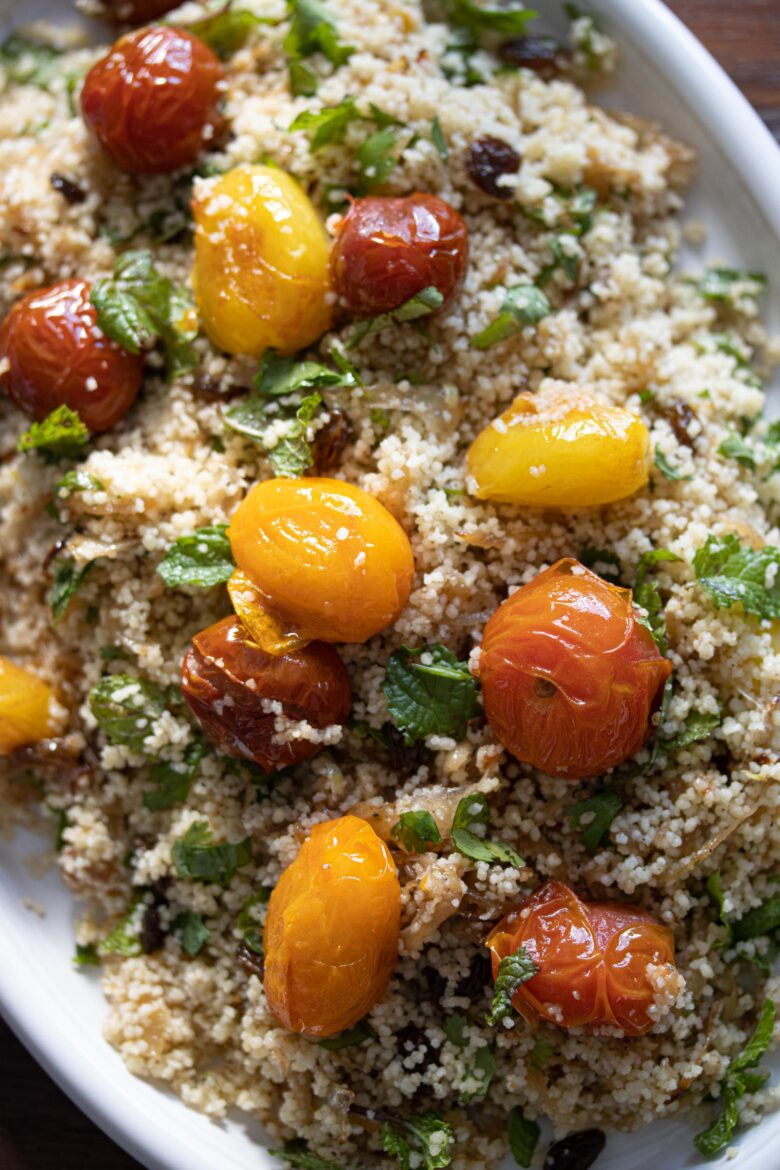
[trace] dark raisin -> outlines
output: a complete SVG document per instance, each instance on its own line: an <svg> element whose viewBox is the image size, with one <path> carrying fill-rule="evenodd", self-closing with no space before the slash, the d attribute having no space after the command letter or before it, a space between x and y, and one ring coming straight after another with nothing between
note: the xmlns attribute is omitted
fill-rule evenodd
<svg viewBox="0 0 780 1170"><path fill-rule="evenodd" d="M340 410L331 410L329 420L317 433L313 446L313 470L315 475L326 475L339 468L343 453L352 438L352 427L348 416Z"/></svg>
<svg viewBox="0 0 780 1170"><path fill-rule="evenodd" d="M485 193L495 198L503 200L512 198L513 192L511 188L499 184L498 180L504 175L515 174L519 170L521 159L518 153L507 143L499 139L489 136L477 140L470 147L467 155L466 164L468 173L473 182Z"/></svg>
<svg viewBox="0 0 780 1170"><path fill-rule="evenodd" d="M143 953L150 954L160 949L165 941L166 933L161 923L159 909L161 904L158 900L153 903L145 906L140 928L139 939Z"/></svg>
<svg viewBox="0 0 780 1170"><path fill-rule="evenodd" d="M407 745L403 735L392 722L388 721L382 725L381 731L387 743L392 768L403 775L410 775L417 771L426 762L429 752L422 743Z"/></svg>
<svg viewBox="0 0 780 1170"><path fill-rule="evenodd" d="M554 38L545 36L523 36L504 43L499 47L499 55L502 61L513 67L530 69L545 79L553 78L560 72L561 66L570 55L569 51L562 47Z"/></svg>
<svg viewBox="0 0 780 1170"><path fill-rule="evenodd" d="M679 443L690 448L693 444L693 437L691 433L691 426L698 419L695 411L686 403L680 400L672 400L658 411L669 424Z"/></svg>
<svg viewBox="0 0 780 1170"><path fill-rule="evenodd" d="M572 1133L551 1146L545 1159L543 1170L589 1170L606 1146L606 1136L601 1130L593 1128Z"/></svg>
<svg viewBox="0 0 780 1170"><path fill-rule="evenodd" d="M460 997L468 998L473 1001L479 1000L484 995L485 989L492 983L492 969L490 957L486 952L479 952L474 957L468 974L459 981L455 989L455 994Z"/></svg>
<svg viewBox="0 0 780 1170"><path fill-rule="evenodd" d="M239 944L236 953L236 960L238 964L245 973L249 975L255 975L262 980L264 973L264 961L263 956L257 954L249 948L244 942Z"/></svg>
<svg viewBox="0 0 780 1170"><path fill-rule="evenodd" d="M436 968L429 965L423 968L422 974L426 984L431 999L437 1003L443 998L447 990L447 981Z"/></svg>
<svg viewBox="0 0 780 1170"><path fill-rule="evenodd" d="M77 205L83 203L87 197L87 193L79 184L58 172L53 172L50 176L50 183L53 189L62 195L67 202L73 205Z"/></svg>

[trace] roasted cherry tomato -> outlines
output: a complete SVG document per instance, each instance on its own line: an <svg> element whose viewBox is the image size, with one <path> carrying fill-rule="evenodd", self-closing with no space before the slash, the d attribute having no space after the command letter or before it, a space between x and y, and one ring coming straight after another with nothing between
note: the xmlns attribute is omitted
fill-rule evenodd
<svg viewBox="0 0 780 1170"><path fill-rule="evenodd" d="M321 750L321 743L303 737L285 741L280 723L287 721L305 722L318 729L345 722L351 708L351 688L347 671L334 647L315 643L292 653L276 656L268 655L250 640L246 630L236 618L225 618L195 636L182 664L182 694L210 739L224 752L234 757L253 760L266 772L306 760ZM281 719L271 706L275 702L281 704Z"/></svg>
<svg viewBox="0 0 780 1170"><path fill-rule="evenodd" d="M318 339L330 327L333 301L328 267L329 243L315 208L298 183L279 168L245 164L214 180L198 184L193 202L196 256L193 278L200 317L204 328L215 346L229 353L259 356L269 347L287 353L303 349Z"/></svg>
<svg viewBox="0 0 780 1170"><path fill-rule="evenodd" d="M218 106L225 73L220 61L202 40L180 29L153 25L120 38L105 57L98 61L86 75L81 97L81 108L86 123L118 167L132 173L165 173L194 163L203 149L211 144L224 123Z"/></svg>
<svg viewBox="0 0 780 1170"><path fill-rule="evenodd" d="M465 276L468 259L468 230L462 217L445 201L433 195L417 193L406 197L371 196L355 200L341 222L332 255L332 270L335 289L347 309L358 316L374 316L396 309L426 288L435 286L447 301L453 296Z"/></svg>
<svg viewBox="0 0 780 1170"><path fill-rule="evenodd" d="M506 600L489 619L484 631L479 667L487 718L497 737L515 757L552 776L576 780L603 773L636 753L651 734L651 718L659 708L672 664L661 655L651 633L638 621L630 590L611 585L569 557L541 573Z"/></svg>
<svg viewBox="0 0 780 1170"><path fill-rule="evenodd" d="M53 705L54 699L52 689L33 673L0 656L0 754L5 755L20 747L35 743L54 733Z"/></svg>
<svg viewBox="0 0 780 1170"><path fill-rule="evenodd" d="M230 523L229 536L236 564L257 587L261 600L286 623L286 631L306 640L362 643L394 622L408 602L415 566L409 539L399 524L377 499L356 486L337 480L316 477L297 479L275 478L256 484L239 507Z"/></svg>
<svg viewBox="0 0 780 1170"><path fill-rule="evenodd" d="M173 9L179 6L178 0L103 0L103 9L118 23L141 24L158 19Z"/></svg>
<svg viewBox="0 0 780 1170"><path fill-rule="evenodd" d="M641 1036L653 1026L657 989L667 979L677 977L673 933L646 912L620 903L584 903L566 884L550 880L511 912L494 929L486 942L491 952L494 979L498 972L500 960L523 947L540 972L519 987L511 1002L518 1012L531 1022L542 1019L565 1028L613 1025L630 1036Z"/></svg>
<svg viewBox="0 0 780 1170"><path fill-rule="evenodd" d="M579 508L606 504L628 497L648 484L650 447L648 430L640 418L621 407L604 404L584 394L540 391L536 394L520 394L509 409L491 423L476 438L468 451L468 468L477 498L507 503L541 507Z"/></svg>
<svg viewBox="0 0 780 1170"><path fill-rule="evenodd" d="M137 396L143 377L143 357L129 354L98 329L96 313L90 301L90 284L79 280L69 280L26 296L11 308L0 329L0 386L17 407L38 421L63 404L74 410L92 432L109 430L124 416Z"/></svg>
<svg viewBox="0 0 780 1170"><path fill-rule="evenodd" d="M400 915L400 888L395 864L387 847L366 821L350 815L314 827L293 863L284 871L271 896L265 927L265 991L271 1013L289 1030L314 1038L325 1038L355 1025L382 997L392 973L398 954Z"/></svg>

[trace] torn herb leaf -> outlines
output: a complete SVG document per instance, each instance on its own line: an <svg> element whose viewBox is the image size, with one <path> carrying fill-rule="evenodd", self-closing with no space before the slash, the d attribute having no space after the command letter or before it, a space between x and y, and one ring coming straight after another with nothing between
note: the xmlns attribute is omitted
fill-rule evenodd
<svg viewBox="0 0 780 1170"><path fill-rule="evenodd" d="M301 391L325 387L336 387L353 388L361 386L362 382L356 368L336 349L330 352L337 370L317 360L298 361L290 357L280 355L271 350L266 351L261 360L261 365L253 384L260 394L270 397L282 397Z"/></svg>
<svg viewBox="0 0 780 1170"><path fill-rule="evenodd" d="M263 25L274 25L278 21L265 17L261 17L246 9L236 9L227 5L216 12L186 26L186 30L204 42L222 59L228 58L244 46L254 30Z"/></svg>
<svg viewBox="0 0 780 1170"><path fill-rule="evenodd" d="M90 710L98 725L111 743L124 745L136 752L143 753L145 740L152 730L153 725L166 709L166 692L156 683L127 674L117 674L104 677L90 692L89 701Z"/></svg>
<svg viewBox="0 0 780 1170"><path fill-rule="evenodd" d="M613 789L606 789L569 807L566 811L566 815L572 827L581 829L581 837L583 845L589 855L593 857L608 835L613 821L623 807L623 801L618 792ZM582 822L586 815L590 817L589 822L583 827Z"/></svg>
<svg viewBox="0 0 780 1170"><path fill-rule="evenodd" d="M637 618L653 635L661 653L665 654L668 648L663 602L657 582L650 575L651 568L657 564L678 562L681 558L670 550L664 549L656 549L644 554L638 563L633 591L633 601L636 606L645 611L647 617L638 612Z"/></svg>
<svg viewBox="0 0 780 1170"><path fill-rule="evenodd" d="M196 957L202 950L211 935L201 915L193 911L184 911L177 916L172 925L173 931L177 934L186 953L192 958Z"/></svg>
<svg viewBox="0 0 780 1170"><path fill-rule="evenodd" d="M431 139L439 156L444 163L449 162L449 149L439 117L435 115L432 121L431 128Z"/></svg>
<svg viewBox="0 0 780 1170"><path fill-rule="evenodd" d="M486 1017L486 1023L491 1026L497 1026L512 1014L512 999L520 986L538 974L539 969L530 957L524 947L520 946L516 951L500 960L498 973L494 985L494 992L489 1013Z"/></svg>
<svg viewBox="0 0 780 1170"><path fill-rule="evenodd" d="M530 1168L540 1135L540 1128L537 1122L526 1118L520 1106L516 1106L511 1111L508 1119L507 1132L510 1149L513 1157L517 1165L524 1168Z"/></svg>
<svg viewBox="0 0 780 1170"><path fill-rule="evenodd" d="M614 584L619 584L622 576L622 567L619 558L611 551L592 547L588 547L581 552L578 559L581 563L607 581Z"/></svg>
<svg viewBox="0 0 780 1170"><path fill-rule="evenodd" d="M450 1148L454 1137L451 1126L435 1114L427 1113L414 1118L399 1119L384 1124L380 1135L385 1152L397 1156L401 1170L444 1170L451 1162Z"/></svg>
<svg viewBox="0 0 780 1170"><path fill-rule="evenodd" d="M535 324L551 313L551 305L545 293L534 285L524 284L509 288L498 315L485 329L472 339L471 345L475 348L481 350L487 349L514 336L527 326Z"/></svg>
<svg viewBox="0 0 780 1170"><path fill-rule="evenodd" d="M183 762L175 764L163 761L155 762L150 771L150 777L153 787L143 794L143 806L152 811L158 811L170 808L186 799L201 762L208 750L204 739L198 738L186 749Z"/></svg>
<svg viewBox="0 0 780 1170"><path fill-rule="evenodd" d="M465 736L469 721L480 713L476 682L470 673L466 662L460 662L446 647L434 644L417 649L402 647L390 656L382 686L394 724L403 732L406 744L410 745L430 735L441 735L461 739Z"/></svg>
<svg viewBox="0 0 780 1170"><path fill-rule="evenodd" d="M694 477L690 474L685 474L672 465L660 446L656 444L654 451L654 462L656 467L667 480L674 482L684 482L689 481Z"/></svg>
<svg viewBox="0 0 780 1170"><path fill-rule="evenodd" d="M190 535L179 537L169 548L163 560L157 565L157 572L168 587L193 586L209 588L228 580L234 571L235 566L227 533L227 525L219 524L198 529Z"/></svg>
<svg viewBox="0 0 780 1170"><path fill-rule="evenodd" d="M212 843L212 831L206 821L199 821L190 825L185 834L174 842L171 853L171 859L177 874L180 878L194 881L213 882L227 889L236 871L252 861L252 844L249 836L238 843Z"/></svg>
<svg viewBox="0 0 780 1170"><path fill-rule="evenodd" d="M138 956L144 952L140 938L140 922L142 899L140 893L135 895L127 911L98 945L97 952L102 957L112 956L129 957Z"/></svg>
<svg viewBox="0 0 780 1170"><path fill-rule="evenodd" d="M63 617L68 609L73 598L96 563L94 559L89 561L82 565L78 565L71 557L61 556L54 561L54 577L49 596L49 602L51 606L55 623L59 622Z"/></svg>
<svg viewBox="0 0 780 1170"><path fill-rule="evenodd" d="M734 460L741 466L754 472L757 466L754 452L752 447L738 432L732 432L718 447L718 454Z"/></svg>
<svg viewBox="0 0 780 1170"><path fill-rule="evenodd" d="M294 96L311 96L316 93L318 80L317 74L304 60L318 53L322 54L336 67L343 65L356 50L352 47L344 44L340 41L336 25L325 5L316 0L288 0L287 14L291 19L290 28L283 42L283 50L288 60L291 90Z"/></svg>
<svg viewBox="0 0 780 1170"><path fill-rule="evenodd" d="M256 954L260 955L264 954L263 931L264 914L259 916L257 912L260 907L266 907L270 899L272 890L266 887L261 887L259 891L246 899L236 921L236 926L241 933L245 944Z"/></svg>
<svg viewBox="0 0 780 1170"><path fill-rule="evenodd" d="M363 117L357 107L353 98L347 96L336 106L323 108L317 113L308 110L300 113L289 126L290 131L305 131L309 139L311 152L314 153L329 145L343 143L348 128L353 122L362 121Z"/></svg>
<svg viewBox="0 0 780 1170"><path fill-rule="evenodd" d="M671 754L709 737L722 721L721 713L703 712L692 710L686 718L682 730L669 739L659 741L659 750L665 754Z"/></svg>
<svg viewBox="0 0 780 1170"><path fill-rule="evenodd" d="M77 413L65 405L61 405L44 419L38 422L33 422L20 438L17 447L18 452L36 451L49 461L54 461L61 458L77 458L90 438L90 432Z"/></svg>
<svg viewBox="0 0 780 1170"><path fill-rule="evenodd" d="M99 491L103 490L104 486L98 479L82 469L77 468L68 471L54 486L54 494L61 498L66 498L75 493Z"/></svg>
<svg viewBox="0 0 780 1170"><path fill-rule="evenodd" d="M528 22L538 16L535 10L526 7L514 0L510 0L502 5L484 5L475 0L446 0L445 9L448 22L453 25L467 29L476 35L483 33L495 33L507 37L521 36L525 33Z"/></svg>
<svg viewBox="0 0 780 1170"><path fill-rule="evenodd" d="M767 620L780 618L780 549L769 544L758 550L740 544L738 537L730 533L721 537L710 536L694 556L693 565L699 585L710 598L716 609L730 608L740 603L745 612Z"/></svg>
<svg viewBox="0 0 780 1170"><path fill-rule="evenodd" d="M410 853L421 853L426 851L429 844L437 844L441 842L441 835L435 820L428 810L413 810L401 814L399 821L394 825L391 831L392 837L400 842L404 849Z"/></svg>
<svg viewBox="0 0 780 1170"><path fill-rule="evenodd" d="M319 1046L329 1051L340 1051L346 1048L360 1045L371 1039L377 1039L377 1033L365 1019L354 1026L328 1038L317 1041Z"/></svg>
<svg viewBox="0 0 780 1170"><path fill-rule="evenodd" d="M732 925L725 912L725 904L720 870L716 870L708 876L706 883L706 891L717 911L718 919L724 930L724 934L721 940L717 945L717 949L727 949L732 945L733 939Z"/></svg>
<svg viewBox="0 0 780 1170"><path fill-rule="evenodd" d="M6 38L0 46L0 63L4 69L8 80L20 85L29 84L46 91L53 80L62 75L61 57L64 51L55 45L15 32Z"/></svg>
<svg viewBox="0 0 780 1170"><path fill-rule="evenodd" d="M775 894L758 906L751 909L738 920L732 923L732 935L734 942L743 942L766 936L780 929L780 894Z"/></svg>
<svg viewBox="0 0 780 1170"><path fill-rule="evenodd" d="M475 828L488 825L490 821L490 806L484 794L475 793L462 799L459 803L452 823L451 836L454 847L463 855L474 860L495 864L523 867L526 863L512 847L502 842L489 840L475 832Z"/></svg>
<svg viewBox="0 0 780 1170"><path fill-rule="evenodd" d="M416 321L432 314L442 307L444 298L437 288L429 286L396 309L376 317L364 320L354 331L346 348L352 349L371 333L387 328L393 325Z"/></svg>
<svg viewBox="0 0 780 1170"><path fill-rule="evenodd" d="M747 296L757 297L767 289L767 280L765 274L722 267L712 267L705 272L698 282L698 290L705 299L723 303L733 302L738 291Z"/></svg>

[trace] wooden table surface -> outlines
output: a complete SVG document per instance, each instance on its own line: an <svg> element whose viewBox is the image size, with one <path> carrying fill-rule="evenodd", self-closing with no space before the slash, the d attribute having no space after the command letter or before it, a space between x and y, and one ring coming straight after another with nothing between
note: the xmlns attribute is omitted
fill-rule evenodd
<svg viewBox="0 0 780 1170"><path fill-rule="evenodd" d="M45 1075L0 1020L0 1068L4 1087L0 1095L0 1170L108 1170L140 1170L139 1164L119 1149L81 1114ZM684 20L734 78L776 135L780 139L780 0L666 0L670 7Z"/></svg>

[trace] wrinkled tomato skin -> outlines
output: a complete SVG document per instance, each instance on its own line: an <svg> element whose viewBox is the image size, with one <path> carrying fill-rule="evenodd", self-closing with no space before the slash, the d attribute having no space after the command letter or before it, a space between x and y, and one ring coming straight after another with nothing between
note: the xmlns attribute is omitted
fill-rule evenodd
<svg viewBox="0 0 780 1170"><path fill-rule="evenodd" d="M0 377L0 386L16 406L32 418L40 421L62 404L75 411L92 433L110 430L126 414L138 394L143 378L143 357L128 353L99 331L95 310L90 301L90 284L80 280L69 280L28 295L12 307L0 329L0 361L7 365Z"/></svg>
<svg viewBox="0 0 780 1170"><path fill-rule="evenodd" d="M554 777L576 780L597 776L636 754L652 732L652 717L659 708L672 665L660 653L651 633L637 620L630 591L613 586L568 557L547 569L507 599L488 620L483 637L480 668L486 717L497 738L516 758Z"/></svg>
<svg viewBox="0 0 780 1170"><path fill-rule="evenodd" d="M119 169L136 174L166 173L194 163L204 148L213 142L224 124L218 105L225 73L218 59L203 41L182 30L153 25L121 37L106 56L97 62L87 74L80 99L84 121Z"/></svg>
<svg viewBox="0 0 780 1170"><path fill-rule="evenodd" d="M314 1039L326 1038L354 1026L383 996L397 960L400 922L400 888L395 864L386 845L365 820L349 815L314 827L293 863L284 871L271 896L266 920L264 942L265 963L264 984L269 1010L286 1029Z"/></svg>
<svg viewBox="0 0 780 1170"><path fill-rule="evenodd" d="M340 224L331 259L334 287L342 303L350 313L359 316L374 316L396 309L427 287L435 286L448 302L464 279L468 261L468 228L459 213L445 201L433 195L417 193L406 197L372 196L355 200Z"/></svg>
<svg viewBox="0 0 780 1170"><path fill-rule="evenodd" d="M263 709L265 700L280 702L285 719L308 722L318 729L345 722L351 708L351 687L348 674L337 652L330 646L316 643L282 656L268 655L252 643L238 619L226 618L194 636L182 664L182 694L207 735L222 752L237 758L252 760L267 772L312 758L322 747L306 739L276 742L276 715Z"/></svg>
<svg viewBox="0 0 780 1170"><path fill-rule="evenodd" d="M670 976L676 973L673 933L643 910L616 903L585 903L562 882L549 881L513 910L494 929L487 940L495 980L501 960L522 946L540 971L517 990L512 1002L517 1011L532 1023L541 1019L565 1028L615 1026L631 1037L643 1036L653 1025L654 990L649 978L648 966L667 967Z"/></svg>

